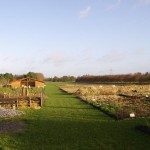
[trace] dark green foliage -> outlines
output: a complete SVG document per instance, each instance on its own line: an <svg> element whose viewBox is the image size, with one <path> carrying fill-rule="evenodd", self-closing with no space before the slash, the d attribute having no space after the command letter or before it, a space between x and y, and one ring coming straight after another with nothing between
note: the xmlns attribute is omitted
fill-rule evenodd
<svg viewBox="0 0 150 150"><path fill-rule="evenodd" d="M39 80L40 81L44 81L44 79L45 79L43 74L41 73L29 72L26 74L26 78L27 77Z"/></svg>
<svg viewBox="0 0 150 150"><path fill-rule="evenodd" d="M26 76L27 77L36 79L36 73L32 72L28 72Z"/></svg>
<svg viewBox="0 0 150 150"><path fill-rule="evenodd" d="M3 74L0 74L0 85L5 85L9 83L14 80L14 77L12 73L7 73Z"/></svg>
<svg viewBox="0 0 150 150"><path fill-rule="evenodd" d="M52 78L47 78L47 81L56 82L74 82L76 79L76 77L72 76L65 76L59 77L55 76Z"/></svg>
<svg viewBox="0 0 150 150"><path fill-rule="evenodd" d="M11 81L13 80L13 74L11 73L5 73L4 76L5 79Z"/></svg>

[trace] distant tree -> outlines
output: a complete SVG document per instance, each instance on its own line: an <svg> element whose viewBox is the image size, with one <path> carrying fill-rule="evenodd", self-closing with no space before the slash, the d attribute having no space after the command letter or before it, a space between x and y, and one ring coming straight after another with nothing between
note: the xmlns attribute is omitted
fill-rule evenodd
<svg viewBox="0 0 150 150"><path fill-rule="evenodd" d="M59 78L56 76L53 78L53 82L59 82Z"/></svg>
<svg viewBox="0 0 150 150"><path fill-rule="evenodd" d="M69 80L69 77L67 76L63 76L63 78L62 76L60 80L63 82L65 82Z"/></svg>
<svg viewBox="0 0 150 150"><path fill-rule="evenodd" d="M134 78L135 82L139 82L141 77L142 77L142 73L138 72L134 74Z"/></svg>
<svg viewBox="0 0 150 150"><path fill-rule="evenodd" d="M70 81L74 82L76 79L76 77L72 76L70 76Z"/></svg>
<svg viewBox="0 0 150 150"><path fill-rule="evenodd" d="M5 77L0 75L0 86L2 86L8 83L6 79L4 78Z"/></svg>
<svg viewBox="0 0 150 150"><path fill-rule="evenodd" d="M26 76L27 77L36 79L36 73L32 72L28 72Z"/></svg>
<svg viewBox="0 0 150 150"><path fill-rule="evenodd" d="M21 75L14 75L14 79L17 80L27 77L26 76L25 74Z"/></svg>
<svg viewBox="0 0 150 150"><path fill-rule="evenodd" d="M12 73L6 73L3 75L5 79L6 79L8 83L12 81L13 81L14 77Z"/></svg>
<svg viewBox="0 0 150 150"><path fill-rule="evenodd" d="M36 79L40 81L44 81L44 75L41 73L35 73L36 77Z"/></svg>
<svg viewBox="0 0 150 150"><path fill-rule="evenodd" d="M60 77L54 76L53 78L49 78L45 79L48 81L55 82L74 82L76 79L76 77L72 76L64 76Z"/></svg>
<svg viewBox="0 0 150 150"><path fill-rule="evenodd" d="M86 75L78 77L76 80L76 82L87 82L91 83L96 82L94 83L98 82L97 83L103 82L107 83L108 82L150 82L150 73L146 72L147 73L143 74L139 72L138 73L130 74L114 75L110 75L94 76Z"/></svg>
<svg viewBox="0 0 150 150"><path fill-rule="evenodd" d="M140 79L141 82L150 82L150 73L146 72L145 75L144 73Z"/></svg>
<svg viewBox="0 0 150 150"><path fill-rule="evenodd" d="M49 78L45 78L44 81L48 81L52 82L53 80L53 78L51 77Z"/></svg>
<svg viewBox="0 0 150 150"><path fill-rule="evenodd" d="M63 76L59 78L59 81L62 82L68 82L75 81L75 77L71 76Z"/></svg>

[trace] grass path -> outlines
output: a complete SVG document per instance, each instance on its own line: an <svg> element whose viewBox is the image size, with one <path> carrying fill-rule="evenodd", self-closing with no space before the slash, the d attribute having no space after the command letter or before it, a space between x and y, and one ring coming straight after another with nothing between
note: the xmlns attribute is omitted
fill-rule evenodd
<svg viewBox="0 0 150 150"><path fill-rule="evenodd" d="M22 117L15 119L19 120L23 120L22 119L26 121L26 130L22 133L10 134L0 135L0 149L9 150L71 150L133 150L142 150L140 149L148 150L150 145L150 136L135 130L134 127L143 121L143 119L133 120L115 121L98 110L76 98L75 96L67 94L58 89L58 87L54 84L48 84L46 88L46 94L48 98L45 103L42 109L38 110L26 110L26 114Z"/></svg>

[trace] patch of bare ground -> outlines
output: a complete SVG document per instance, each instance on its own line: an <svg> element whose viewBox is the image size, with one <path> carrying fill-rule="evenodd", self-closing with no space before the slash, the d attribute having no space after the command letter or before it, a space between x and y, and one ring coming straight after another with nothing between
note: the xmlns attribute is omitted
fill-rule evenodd
<svg viewBox="0 0 150 150"><path fill-rule="evenodd" d="M0 118L12 118L16 116L19 116L24 114L22 111L10 109L0 108Z"/></svg>
<svg viewBox="0 0 150 150"><path fill-rule="evenodd" d="M23 132L25 126L25 122L23 121L8 121L6 122L0 122L0 134L7 133L18 133Z"/></svg>

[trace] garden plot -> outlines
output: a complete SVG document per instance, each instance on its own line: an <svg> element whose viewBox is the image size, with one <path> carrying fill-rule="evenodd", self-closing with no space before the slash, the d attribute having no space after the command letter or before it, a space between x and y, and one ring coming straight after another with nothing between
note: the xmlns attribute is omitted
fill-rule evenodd
<svg viewBox="0 0 150 150"><path fill-rule="evenodd" d="M126 86L106 85L63 85L65 86L61 86L61 89L69 93L73 93L83 100L99 108L103 111L110 115L115 117L117 119L121 119L133 117L145 117L150 116L150 85L134 85Z"/></svg>

